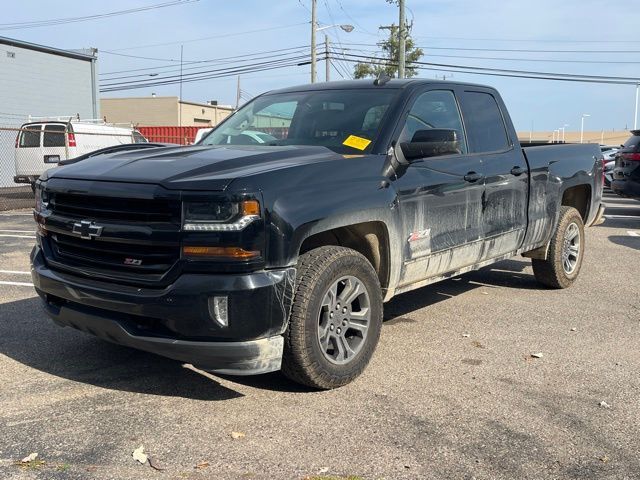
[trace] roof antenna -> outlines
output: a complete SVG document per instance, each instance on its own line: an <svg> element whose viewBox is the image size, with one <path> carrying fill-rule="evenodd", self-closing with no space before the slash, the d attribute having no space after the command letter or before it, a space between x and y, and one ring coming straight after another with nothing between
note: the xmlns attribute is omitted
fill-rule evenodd
<svg viewBox="0 0 640 480"><path fill-rule="evenodd" d="M382 71L374 81L374 85L377 86L383 86L391 80L390 76L383 72Z"/></svg>

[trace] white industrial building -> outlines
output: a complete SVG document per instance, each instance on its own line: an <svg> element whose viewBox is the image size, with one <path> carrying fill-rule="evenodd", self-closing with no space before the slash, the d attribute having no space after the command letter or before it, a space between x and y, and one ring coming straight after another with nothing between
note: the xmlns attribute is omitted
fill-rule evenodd
<svg viewBox="0 0 640 480"><path fill-rule="evenodd" d="M99 109L97 75L97 49L71 51L63 50L7 38L0 36L0 187L13 186L14 168L14 147L16 132L5 129L18 126L28 121L29 117L66 116L74 116L78 115L82 118L99 118Z"/></svg>

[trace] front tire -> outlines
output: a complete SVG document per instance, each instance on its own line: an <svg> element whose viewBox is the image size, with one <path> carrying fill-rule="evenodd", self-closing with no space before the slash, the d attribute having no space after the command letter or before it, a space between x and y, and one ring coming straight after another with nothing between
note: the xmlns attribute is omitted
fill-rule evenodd
<svg viewBox="0 0 640 480"><path fill-rule="evenodd" d="M532 259L532 267L537 281L546 286L559 289L567 288L573 284L577 278L581 267L584 254L585 244L584 225L581 215L575 208L564 206L561 209L558 224L550 242L547 260Z"/></svg>
<svg viewBox="0 0 640 480"><path fill-rule="evenodd" d="M282 367L283 374L294 381L317 389L331 389L345 385L360 375L370 361L379 339L383 315L383 299L378 277L372 266L364 256L351 249L334 246L327 246L312 250L299 257L295 295L288 327L286 331Z"/></svg>

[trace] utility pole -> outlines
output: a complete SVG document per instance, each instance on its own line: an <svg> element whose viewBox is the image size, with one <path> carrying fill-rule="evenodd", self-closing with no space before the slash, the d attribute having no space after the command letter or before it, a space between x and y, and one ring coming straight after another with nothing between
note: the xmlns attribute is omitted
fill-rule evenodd
<svg viewBox="0 0 640 480"><path fill-rule="evenodd" d="M312 15L311 24L311 83L316 83L316 64L317 60L316 55L316 39L317 17L317 0L311 0L311 11Z"/></svg>
<svg viewBox="0 0 640 480"><path fill-rule="evenodd" d="M406 32L405 9L405 0L398 0L399 10L399 26L398 33L399 37L398 60L398 78L405 78L405 52Z"/></svg>
<svg viewBox="0 0 640 480"><path fill-rule="evenodd" d="M240 100L241 94L240 79L240 75L238 75L237 79L237 83L236 102L236 111L239 107Z"/></svg>
<svg viewBox="0 0 640 480"><path fill-rule="evenodd" d="M329 48L329 40L328 35L325 34L325 81L328 82L330 81L330 69L331 63L330 65Z"/></svg>
<svg viewBox="0 0 640 480"><path fill-rule="evenodd" d="M582 114L581 119L581 126L580 141L581 145L583 143L584 135L584 120L586 117L590 117L590 114Z"/></svg>
<svg viewBox="0 0 640 480"><path fill-rule="evenodd" d="M183 76L183 45L181 45L180 56L180 74L179 97L179 125L181 128L182 124L182 98Z"/></svg>

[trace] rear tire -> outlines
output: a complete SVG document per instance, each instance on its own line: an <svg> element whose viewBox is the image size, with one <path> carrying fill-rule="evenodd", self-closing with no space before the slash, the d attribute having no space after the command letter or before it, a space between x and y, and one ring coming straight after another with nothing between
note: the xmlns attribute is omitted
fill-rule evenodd
<svg viewBox="0 0 640 480"><path fill-rule="evenodd" d="M355 250L334 246L324 246L299 256L295 295L288 327L285 336L282 370L285 376L294 381L317 389L331 389L345 385L360 375L370 361L379 339L383 315L383 298L377 274L367 259Z"/></svg>
<svg viewBox="0 0 640 480"><path fill-rule="evenodd" d="M579 212L573 207L563 206L560 212L559 220L555 231L551 239L547 258L546 260L532 259L532 264L535 277L538 282L548 287L560 289L569 288L575 281L579 274L584 254L585 244L584 227L582 218Z"/></svg>

